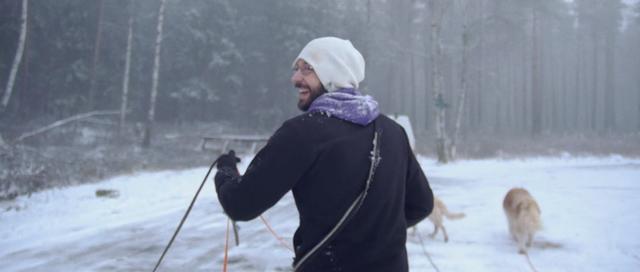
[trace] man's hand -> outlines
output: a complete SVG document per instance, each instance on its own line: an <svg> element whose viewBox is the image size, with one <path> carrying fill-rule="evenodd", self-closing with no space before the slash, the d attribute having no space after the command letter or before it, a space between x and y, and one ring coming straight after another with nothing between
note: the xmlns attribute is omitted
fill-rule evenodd
<svg viewBox="0 0 640 272"><path fill-rule="evenodd" d="M214 179L217 191L225 182L239 178L240 174L237 168L237 164L240 160L235 154L234 150L230 150L227 154L223 154L218 157L216 166L218 171Z"/></svg>
<svg viewBox="0 0 640 272"><path fill-rule="evenodd" d="M240 161L240 160L237 156L236 158L235 152L234 150L230 150L227 154L223 154L218 157L217 162L217 169L228 168L234 169L237 173L237 165Z"/></svg>

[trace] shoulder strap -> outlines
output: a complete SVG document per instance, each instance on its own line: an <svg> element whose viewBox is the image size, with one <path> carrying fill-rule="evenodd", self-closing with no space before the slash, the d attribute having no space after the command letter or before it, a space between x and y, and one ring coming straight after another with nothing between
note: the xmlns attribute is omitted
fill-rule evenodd
<svg viewBox="0 0 640 272"><path fill-rule="evenodd" d="M356 198L338 222L327 235L298 261L294 265L294 272L299 272L307 261L335 238L336 234L339 233L347 222L355 215L362 205L366 197L377 168L381 160L380 153L380 141L381 131L378 130L376 125L377 119L373 123L374 130L373 141L373 147L371 151L371 163L364 189Z"/></svg>

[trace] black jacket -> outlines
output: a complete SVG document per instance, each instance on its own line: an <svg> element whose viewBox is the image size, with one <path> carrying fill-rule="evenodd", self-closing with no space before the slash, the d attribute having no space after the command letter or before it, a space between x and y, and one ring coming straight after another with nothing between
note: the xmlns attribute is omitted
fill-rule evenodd
<svg viewBox="0 0 640 272"><path fill-rule="evenodd" d="M218 171L215 178L219 200L225 211L232 219L240 221L253 219L272 206L291 189L299 214L299 225L293 241L298 259L319 242L332 228L363 189L369 171L374 129L373 123L362 126L317 113L306 113L285 122L270 139L266 146L256 155L244 175L240 177L233 171ZM380 114L375 123L381 133L380 162L367 197L359 210L335 237L331 243L305 265L304 271L408 271L408 266L405 245L407 227L412 226L429 215L433 207L433 195L427 180L411 149L403 128L387 117Z"/></svg>

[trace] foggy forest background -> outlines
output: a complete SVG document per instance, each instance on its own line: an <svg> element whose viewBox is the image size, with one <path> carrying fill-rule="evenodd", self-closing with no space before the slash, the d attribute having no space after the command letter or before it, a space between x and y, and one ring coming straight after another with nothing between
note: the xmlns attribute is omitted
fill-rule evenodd
<svg viewBox="0 0 640 272"><path fill-rule="evenodd" d="M366 78L360 90L378 99L383 113L409 115L417 140L416 151L445 162L461 156L492 156L504 154L546 154L559 152L640 155L640 4L636 1L608 0L391 0L261 1L239 0L55 0L4 0L0 2L0 116L0 199L59 184L70 184L139 169L162 169L207 164L212 156L194 149L201 136L225 133L270 135L283 121L300 113L295 106L297 93L289 81L292 63L301 48L312 38L330 35L351 40L366 58ZM46 129L62 119L70 122Z"/></svg>

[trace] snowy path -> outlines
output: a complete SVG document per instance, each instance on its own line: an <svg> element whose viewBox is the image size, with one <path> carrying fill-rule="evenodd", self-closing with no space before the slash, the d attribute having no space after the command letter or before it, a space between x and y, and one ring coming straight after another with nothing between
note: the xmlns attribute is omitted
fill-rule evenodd
<svg viewBox="0 0 640 272"><path fill-rule="evenodd" d="M426 236L433 230L430 221L422 222L418 228L427 249L440 271L530 271L523 256L516 254L516 244L510 240L501 206L502 198L508 189L515 186L525 186L540 203L544 228L535 239L530 255L538 271L640 271L640 196L640 160L609 158L545 158L521 160L492 160L464 161L439 167L430 159L421 159L435 193L444 200L451 211L467 213L464 219L445 222L450 238L449 243L444 243L440 235L433 239ZM0 271L151 271L191 200L206 171L200 168L191 170L148 173L118 177L99 183L43 192L0 204ZM217 202L212 182L208 182L186 223L164 261L160 271L221 271L227 220ZM292 254L271 235L261 221L239 222L241 246L229 249L230 271L288 271ZM292 197L288 195L263 215L277 232L289 242L297 224L297 216ZM434 271L423 252L418 236L410 235L407 244L412 271ZM121 197L115 199L95 198L95 189L118 189ZM244 158L242 170L250 158Z"/></svg>

